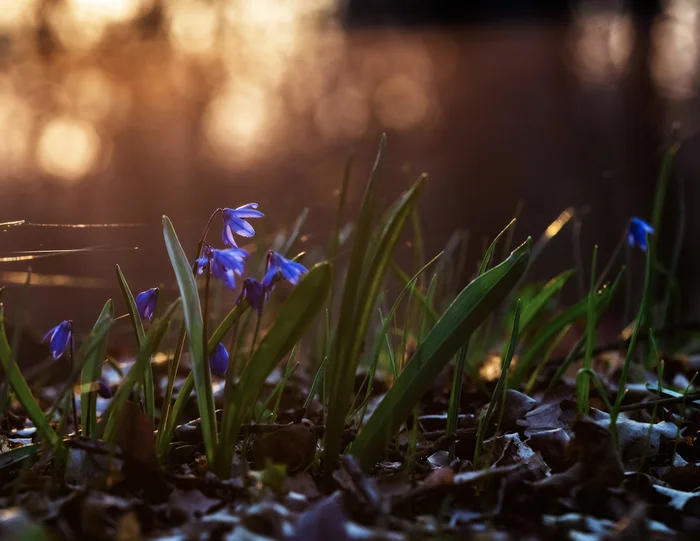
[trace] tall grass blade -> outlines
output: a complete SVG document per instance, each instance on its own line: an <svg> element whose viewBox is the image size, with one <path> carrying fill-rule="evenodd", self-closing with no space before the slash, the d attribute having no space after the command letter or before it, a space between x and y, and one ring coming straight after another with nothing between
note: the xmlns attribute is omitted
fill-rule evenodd
<svg viewBox="0 0 700 541"><path fill-rule="evenodd" d="M140 348L145 338L145 333L142 321L132 292L119 266L117 264L116 269L117 276L121 291L127 305L129 315L138 349ZM155 415L154 383L151 362L146 368L144 380L143 384L144 388L145 407L147 415L153 419Z"/></svg>
<svg viewBox="0 0 700 541"><path fill-rule="evenodd" d="M477 465L479 460L485 436L497 404L501 404L501 396L505 389L511 362L518 342L520 330L520 321L521 303L518 299L515 310L513 325L508 346L502 359L501 372L485 415L479 420L473 464Z"/></svg>
<svg viewBox="0 0 700 541"><path fill-rule="evenodd" d="M177 281L183 305L184 318L198 402L203 439L207 458L210 465L214 463L217 440L217 428L210 370L203 334L203 319L197 285L192 271L192 267L181 245L170 220L167 216L163 216L163 230L166 247Z"/></svg>
<svg viewBox="0 0 700 541"><path fill-rule="evenodd" d="M110 298L104 306L87 340L76 354L77 365L82 367L81 380L81 417L83 429L83 436L95 438L96 418L96 383L100 377L102 363L105 357L107 342L113 320L114 304Z"/></svg>
<svg viewBox="0 0 700 541"><path fill-rule="evenodd" d="M360 358L360 354L374 308L390 257L397 243L405 222L416 206L427 177L423 174L406 193L395 204L384 225L384 229L378 237L372 258L366 256L367 244L361 245L360 228L367 224L358 223L358 234L353 245L350 267L346 281L336 339L336 345L333 363L329 365L330 391L327 425L325 436L325 470L328 475L341 451L341 443L346 418L352 402L353 380ZM361 215L370 212L363 207Z"/></svg>
<svg viewBox="0 0 700 541"><path fill-rule="evenodd" d="M504 262L474 280L458 295L438 322L419 345L415 353L351 446L350 452L358 458L365 469L370 468L382 454L390 439L409 415L413 407L422 397L457 350L490 312L498 306L522 275L527 266L531 243L529 239L515 250Z"/></svg>
<svg viewBox="0 0 700 541"><path fill-rule="evenodd" d="M590 286L587 301L587 318L585 348L585 352L583 364L584 371L578 373L576 383L577 411L577 415L584 415L588 413L590 386L587 370L591 370L593 350L595 339L597 317L596 312L595 292L596 286L596 273L598 246L595 244L592 258L590 278Z"/></svg>

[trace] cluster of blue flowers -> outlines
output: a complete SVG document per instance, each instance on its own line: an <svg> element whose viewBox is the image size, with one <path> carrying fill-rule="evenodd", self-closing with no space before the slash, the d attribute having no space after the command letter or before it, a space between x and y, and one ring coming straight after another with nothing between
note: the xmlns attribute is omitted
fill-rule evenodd
<svg viewBox="0 0 700 541"><path fill-rule="evenodd" d="M237 245L235 235L247 238L254 237L255 231L248 219L264 217L263 213L257 210L257 203L250 203L234 209L230 208L219 209L223 222L222 239L227 248L217 249L205 242L200 253L194 264L194 272L200 276L206 271L215 278L220 280L232 290L236 290L236 276L242 277L245 272L245 263L249 253ZM269 251L266 260L266 271L262 281L249 277L244 279L240 294L236 300L236 306L244 299L261 316L264 303L277 282L283 278L295 286L307 269L299 263L288 259L276 252ZM50 351L55 361L64 354L72 338L73 322L67 319L51 329L44 337L43 341L49 340ZM159 292L159 288L151 288L139 293L135 299L137 310L142 319L152 322L155 315ZM218 375L224 375L228 369L229 353L222 344L218 344L209 360L211 371ZM97 390L98 394L104 398L111 397L111 391L104 381L99 380Z"/></svg>

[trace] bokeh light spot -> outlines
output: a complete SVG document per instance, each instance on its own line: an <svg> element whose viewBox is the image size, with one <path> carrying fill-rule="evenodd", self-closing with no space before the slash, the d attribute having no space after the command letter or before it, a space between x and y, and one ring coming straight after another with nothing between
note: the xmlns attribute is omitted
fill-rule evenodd
<svg viewBox="0 0 700 541"><path fill-rule="evenodd" d="M73 117L64 116L55 118L49 121L44 127L39 138L37 148L37 160L39 165L46 173L68 181L74 181L88 173L96 164L99 156L100 146L100 138L90 124Z"/></svg>

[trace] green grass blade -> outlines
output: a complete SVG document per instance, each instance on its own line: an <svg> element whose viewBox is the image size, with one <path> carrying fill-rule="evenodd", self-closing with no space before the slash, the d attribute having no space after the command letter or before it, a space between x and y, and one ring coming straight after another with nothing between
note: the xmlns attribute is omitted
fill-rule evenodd
<svg viewBox="0 0 700 541"><path fill-rule="evenodd" d="M479 421L473 463L477 466L486 433L497 404L501 403L501 396L505 389L508 375L513 356L518 342L520 331L520 323L521 303L518 299L515 310L513 325L508 346L502 361L501 372L485 415Z"/></svg>
<svg viewBox="0 0 700 541"><path fill-rule="evenodd" d="M105 304L87 340L76 354L78 365L82 367L81 384L81 417L83 428L83 436L95 438L96 416L96 383L100 377L101 371L101 365L105 357L107 342L109 334L113 321L114 304L110 298Z"/></svg>
<svg viewBox="0 0 700 541"><path fill-rule="evenodd" d="M213 333L209 339L207 347L207 355L211 354L219 342L221 342L226 334L240 318L249 306L247 299L242 299L239 305L236 305L225 317Z"/></svg>
<svg viewBox="0 0 700 541"><path fill-rule="evenodd" d="M427 391L442 370L465 340L479 325L489 313L497 307L520 278L527 267L531 243L529 239L515 250L506 260L470 283L457 297L419 346L399 377L384 398L352 445L350 451L358 458L365 469L370 468L380 456L393 435L408 416L414 406Z"/></svg>
<svg viewBox="0 0 700 541"><path fill-rule="evenodd" d="M331 288L331 271L328 263L322 263L311 269L294 289L280 310L274 322L259 344L242 374L235 393L231 393L232 401L225 404L223 415L221 437L217 451L217 472L226 479L230 474L231 464L239 431L246 418L250 414L265 380L279 362L294 346L309 327L326 302Z"/></svg>
<svg viewBox="0 0 700 541"><path fill-rule="evenodd" d="M343 309L341 309L341 319L339 323L335 361L330 366L330 379L331 389L325 438L325 447L326 473L330 472L331 468L340 452L345 420L352 402L353 380L359 363L362 346L366 336L371 317L371 313L376 302L387 266L406 221L415 208L427 178L423 174L394 206L393 211L387 219L383 230L377 241L374 255L364 275L364 279L360 287L351 319L343 320ZM353 250L358 246L354 245Z"/></svg>
<svg viewBox="0 0 700 541"><path fill-rule="evenodd" d="M642 328L646 326L652 302L651 296L653 276L652 270L655 256L651 240L647 234L648 240L647 245L645 277L643 293L638 313L630 340L624 365L621 372L618 390L613 411L611 415L611 427L616 420L623 402L626 389L627 380L632 359L635 352L638 337Z"/></svg>
<svg viewBox="0 0 700 541"><path fill-rule="evenodd" d="M570 277L574 274L574 270L567 270L552 279L544 285L537 295L524 305L521 316L521 332L526 330L528 326L545 306L553 296L561 290Z"/></svg>
<svg viewBox="0 0 700 541"><path fill-rule="evenodd" d="M162 461L166 455L176 426L177 421L180 417L194 388L194 376L191 371L186 378L171 409L168 417L164 424L162 431L158 438L156 451L160 461Z"/></svg>
<svg viewBox="0 0 700 541"><path fill-rule="evenodd" d="M187 332L190 356L198 401L202 432L207 458L210 464L214 463L217 440L217 425L210 369L205 346L203 332L203 319L197 285L192 271L192 267L181 245L170 220L167 216L163 216L163 230L166 247L177 281L183 305L184 319Z"/></svg>
<svg viewBox="0 0 700 541"><path fill-rule="evenodd" d="M514 218L503 228L490 244L485 253L479 268L478 273L479 276L485 273L489 268L491 264L496 247L499 241L516 223L516 219Z"/></svg>
<svg viewBox="0 0 700 541"><path fill-rule="evenodd" d="M23 408L40 434L46 439L51 448L58 449L61 444L60 438L50 425L47 419L44 415L19 369L16 363L5 333L4 318L4 306L0 303L0 362L4 371L5 376L9 382Z"/></svg>
<svg viewBox="0 0 700 541"><path fill-rule="evenodd" d="M421 303L429 316L432 324L436 323L439 319L440 315L429 300L424 293L423 293L418 289L413 290L413 296ZM392 260L389 264L396 276L404 287L409 286L411 279L408 274L404 272L396 262Z"/></svg>
<svg viewBox="0 0 700 541"><path fill-rule="evenodd" d="M595 292L596 286L596 282L595 278L597 261L598 246L595 244L592 259L590 278L590 286L587 301L587 318L585 348L585 353L583 363L583 371L577 375L576 384L577 410L578 415L587 415L589 404L590 383L587 371L591 369L592 361L593 349L595 342L596 325L597 321Z"/></svg>
<svg viewBox="0 0 700 541"><path fill-rule="evenodd" d="M180 304L180 299L171 304L161 318L155 320L147 332L134 364L118 388L103 416L104 422L104 440L109 441L114 441L121 418L123 407L133 389L142 379L147 365L160 344L167 330L170 319L175 310Z"/></svg>
<svg viewBox="0 0 700 541"><path fill-rule="evenodd" d="M139 350L145 338L145 333L142 320L140 315L132 292L118 264L116 270L118 280L122 294L126 302L136 341L137 348ZM155 416L155 405L154 390L153 371L150 363L146 368L144 380L143 384L144 388L145 408L147 414L152 420Z"/></svg>
<svg viewBox="0 0 700 541"><path fill-rule="evenodd" d="M581 300L558 315L538 332L534 336L519 358L509 384L513 388L518 388L531 369L531 365L538 354L551 340L555 338L564 327L573 323L586 315L588 308L588 296ZM599 317L608 306L618 287L622 274L622 270L612 285L595 293L596 303L596 309Z"/></svg>

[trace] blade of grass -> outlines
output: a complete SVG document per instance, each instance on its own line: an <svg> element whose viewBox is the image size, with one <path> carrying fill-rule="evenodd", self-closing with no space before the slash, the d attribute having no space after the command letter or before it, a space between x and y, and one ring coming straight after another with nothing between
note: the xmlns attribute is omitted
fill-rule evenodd
<svg viewBox="0 0 700 541"><path fill-rule="evenodd" d="M217 424L209 363L206 354L203 332L203 318L197 286L191 265L186 256L170 220L167 216L163 216L163 232L167 250L177 281L183 305L184 318L197 396L203 438L208 464L214 464L217 441Z"/></svg>
<svg viewBox="0 0 700 541"><path fill-rule="evenodd" d="M427 178L422 174L414 184L395 204L376 243L376 248L371 259L365 257L368 244L360 245L360 235L356 236L350 260L357 259L351 265L353 272L348 271L336 338L334 362L330 366L330 396L325 437L324 471L329 476L341 451L341 445L344 429L344 422L352 402L353 382L371 317L390 257L397 243L406 221L415 208ZM358 231L361 226L370 224L358 224ZM361 215L366 213L363 207Z"/></svg>
<svg viewBox="0 0 700 541"><path fill-rule="evenodd" d="M567 270L558 275L545 284L537 295L524 305L521 317L521 328L523 333L529 326L529 325L555 294L559 292L574 273L574 270Z"/></svg>
<svg viewBox="0 0 700 541"><path fill-rule="evenodd" d="M116 265L116 273L121 291L127 305L129 315L137 345L139 350L145 338L145 333L142 320L136 305L135 299L126 279L123 274L119 265ZM153 371L150 362L146 369L143 383L144 393L144 402L147 415L153 420L155 416L155 405L154 390Z"/></svg>
<svg viewBox="0 0 700 541"><path fill-rule="evenodd" d="M476 443L473 461L475 466L479 464L479 460L485 436L496 406L501 402L501 396L505 389L510 366L519 337L520 329L520 321L521 303L518 299L515 310L513 327L510 335L510 339L505 353L502 359L501 372L485 415L479 421L477 432Z"/></svg>
<svg viewBox="0 0 700 541"><path fill-rule="evenodd" d="M639 334L642 328L647 325L647 320L652 300L650 296L652 288L652 269L655 255L653 251L653 244L648 237L647 247L645 276L644 287L641 301L633 332L630 338L627 353L620 377L618 391L615 401L614 409L611 414L611 427L615 424L626 393L626 388L629 371L633 355L634 355Z"/></svg>
<svg viewBox="0 0 700 541"><path fill-rule="evenodd" d="M587 296L555 317L534 336L517 361L514 372L508 384L513 388L518 388L530 370L530 366L536 356L564 327L573 323L586 315L588 308L588 298ZM603 288L595 293L596 303L596 309L600 317L607 308L618 287L622 274L622 270L611 286Z"/></svg>
<svg viewBox="0 0 700 541"><path fill-rule="evenodd" d="M437 376L469 335L473 332L489 313L499 305L526 269L532 240L528 238L526 242L515 250L504 262L477 278L462 291L421 343L412 358L372 415L350 448L350 452L357 457L365 470L369 469L382 454L388 442L408 416L414 406L431 386Z"/></svg>
<svg viewBox="0 0 700 541"><path fill-rule="evenodd" d="M591 267L589 292L587 298L587 323L586 328L585 353L583 363L583 367L584 371L578 373L576 381L577 415L584 415L588 413L589 403L590 384L586 369L590 370L592 362L593 348L595 343L596 323L596 302L595 295L596 283L595 279L597 260L598 246L594 245Z"/></svg>
<svg viewBox="0 0 700 541"><path fill-rule="evenodd" d="M230 394L231 401L224 404L221 437L217 451L216 469L219 475L226 478L230 476L231 466L238 434L243 423L250 414L265 380L281 358L289 352L312 323L315 317L324 305L329 295L331 284L331 275L330 266L325 262L311 269L294 289L282 307L274 322L260 342L251 359L241 376L236 392Z"/></svg>
<svg viewBox="0 0 700 541"><path fill-rule="evenodd" d="M0 362L3 368L5 376L20 403L36 428L52 449L57 450L61 444L61 441L57 434L49 424L20 371L16 363L5 333L4 316L4 306L0 303Z"/></svg>
<svg viewBox="0 0 700 541"><path fill-rule="evenodd" d="M120 385L103 415L104 427L104 439L109 442L113 442L123 417L122 413L123 407L135 386L141 382L147 365L160 344L166 332L170 320L175 310L181 304L179 299L170 305L161 318L156 319L146 334L134 364Z"/></svg>
<svg viewBox="0 0 700 541"><path fill-rule="evenodd" d="M105 357L108 337L113 321L114 304L110 298L104 306L87 340L76 354L77 365L81 367L81 418L84 436L95 438L96 418L96 383L100 377L102 363Z"/></svg>

